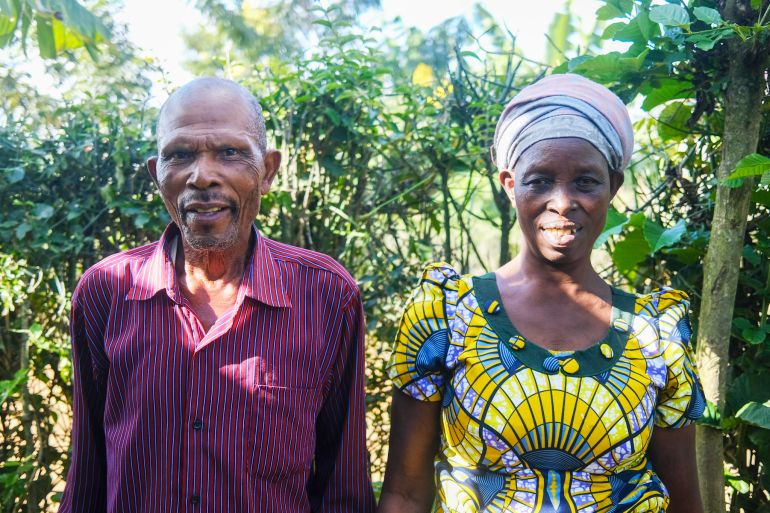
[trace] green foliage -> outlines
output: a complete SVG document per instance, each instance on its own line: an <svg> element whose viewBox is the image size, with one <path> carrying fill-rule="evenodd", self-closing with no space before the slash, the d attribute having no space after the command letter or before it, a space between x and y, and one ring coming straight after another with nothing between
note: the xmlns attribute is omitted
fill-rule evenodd
<svg viewBox="0 0 770 513"><path fill-rule="evenodd" d="M30 28L34 26L38 49L41 57L45 59L53 59L65 51L85 47L92 57L96 56L98 44L110 39L110 29L97 17L75 0L1 0L0 5L0 48L19 43L26 49L27 40Z"/></svg>
<svg viewBox="0 0 770 513"><path fill-rule="evenodd" d="M740 21L727 21L716 1L654 4L645 1L606 1L596 16L613 22L604 29L604 38L628 43L626 51L592 56L581 56L561 65L560 70L580 73L609 85L627 102L641 95L641 107L649 116L637 125L637 141L644 141L631 172L633 197L620 199L627 209L609 213L606 229L599 240L609 251L619 277L640 291L664 284L686 289L693 296L693 312L699 311L699 287L703 279L701 264L710 235L724 116L723 108L729 40L734 37L767 48L769 3L745 10ZM770 298L770 277L767 263L770 259L770 214L769 171L770 131L765 129L759 143L759 153L745 157L722 184L740 187L745 177L764 176L754 195L744 242L744 260L737 293L730 362L735 377L728 390L728 405L721 415L715 408L702 422L721 428L725 437L725 460L732 468L725 481L732 490L731 511L756 511L770 507L767 497L770 456L770 432L765 417L769 395L764 376L770 368L770 340L767 315ZM770 115L765 113L764 126L770 126Z"/></svg>
<svg viewBox="0 0 770 513"><path fill-rule="evenodd" d="M263 103L270 138L283 153L285 166L264 203L258 226L269 236L336 256L360 281L368 320L367 367L370 446L375 477L382 474L388 427L387 360L402 304L426 261L445 258L465 270L490 269L511 259L515 212L498 184L489 151L498 114L514 92L545 72L514 57L514 41L479 7L475 20L449 20L430 32L404 31L406 41L376 40L355 24L353 4L318 12L303 2L275 2L285 17L301 12L292 22L312 31L315 49L301 52L301 35L258 23L254 13L236 11L226 2L200 2L218 29L197 34L195 71L212 74L225 69L255 92ZM0 121L0 309L4 326L0 334L0 512L42 509L57 502L51 487L63 478L67 460L70 363L68 358L67 309L72 289L83 270L106 255L156 239L169 219L143 168L145 158L155 150L151 130L155 112L144 108L151 83L139 79L130 48L112 53L80 74L83 61L59 60L49 68L52 75L68 76L77 86L61 102L40 96L24 77L2 69L4 119ZM637 125L637 141L643 143L595 247L606 250L614 265L603 273L608 280L642 292L666 284L689 291L697 312L703 257L709 238L722 126L724 47L729 38L760 39L762 33L751 24L726 23L713 2L657 5L631 0L608 0L596 16L610 22L603 35L629 44L627 50L573 57L555 70L581 73L610 85L628 102L639 96L647 117ZM706 421L724 430L735 510L756 511L767 505L770 438L764 416L770 395L764 381L770 365L770 332L767 314L770 297L770 189L759 183L753 197L733 327L731 361L735 374L724 413L712 408ZM756 156L742 160L731 179L769 175L763 155L770 155L770 131L767 127ZM558 18L552 27L553 65L572 52L573 30L568 18ZM234 46L228 55L219 43L225 35Z"/></svg>

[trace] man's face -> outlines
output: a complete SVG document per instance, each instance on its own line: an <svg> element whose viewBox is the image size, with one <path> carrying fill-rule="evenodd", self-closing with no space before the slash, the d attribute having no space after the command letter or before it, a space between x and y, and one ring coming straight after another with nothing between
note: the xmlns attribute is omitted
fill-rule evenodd
<svg viewBox="0 0 770 513"><path fill-rule="evenodd" d="M280 162L280 154L272 149L263 155L253 129L252 110L244 98L228 90L215 90L190 93L167 104L158 129L158 145L160 156L148 159L148 169L158 185L161 196L173 220L180 228L185 242L194 249L221 251L248 241L251 233L251 225L259 209L261 196L267 193Z"/></svg>

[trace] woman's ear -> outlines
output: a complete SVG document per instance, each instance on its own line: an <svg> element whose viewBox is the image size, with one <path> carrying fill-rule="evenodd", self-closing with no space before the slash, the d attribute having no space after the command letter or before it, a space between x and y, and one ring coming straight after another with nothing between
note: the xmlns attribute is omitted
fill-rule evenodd
<svg viewBox="0 0 770 513"><path fill-rule="evenodd" d="M511 170L499 170L499 180L506 194L509 198L515 209L515 194L514 190L515 182L514 172Z"/></svg>

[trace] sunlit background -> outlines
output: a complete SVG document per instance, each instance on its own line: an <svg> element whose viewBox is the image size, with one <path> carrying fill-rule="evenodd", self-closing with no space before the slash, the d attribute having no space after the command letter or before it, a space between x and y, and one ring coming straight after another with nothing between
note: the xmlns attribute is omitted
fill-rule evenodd
<svg viewBox="0 0 770 513"><path fill-rule="evenodd" d="M483 0L479 2L471 2L464 0L382 0L380 6L363 9L359 22L372 28L382 27L398 18L404 27L414 27L422 31L428 31L450 18L461 17L473 19L478 5L486 10L515 36L518 50L523 56L539 62L545 57L549 44L546 35L557 14L571 12L571 22L577 31L587 33L593 30L596 24L595 11L603 4L598 0L540 0L534 2L519 0ZM126 25L128 39L137 45L144 56L154 60L164 68L169 87L177 86L195 76L183 63L192 57L183 35L192 33L199 27L207 23L193 1L175 0L125 0L124 7L114 14L115 20ZM244 7L270 5L266 1L248 0L243 3ZM329 2L317 2L323 5Z"/></svg>

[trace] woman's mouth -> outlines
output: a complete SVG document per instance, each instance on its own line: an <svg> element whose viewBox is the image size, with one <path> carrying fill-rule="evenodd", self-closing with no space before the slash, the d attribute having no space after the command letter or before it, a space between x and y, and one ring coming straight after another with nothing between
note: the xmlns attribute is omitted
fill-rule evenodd
<svg viewBox="0 0 770 513"><path fill-rule="evenodd" d="M541 228L541 230L545 236L546 240L551 244L557 246L567 246L575 240L577 235L583 228L576 225L561 225L559 226L549 226Z"/></svg>

